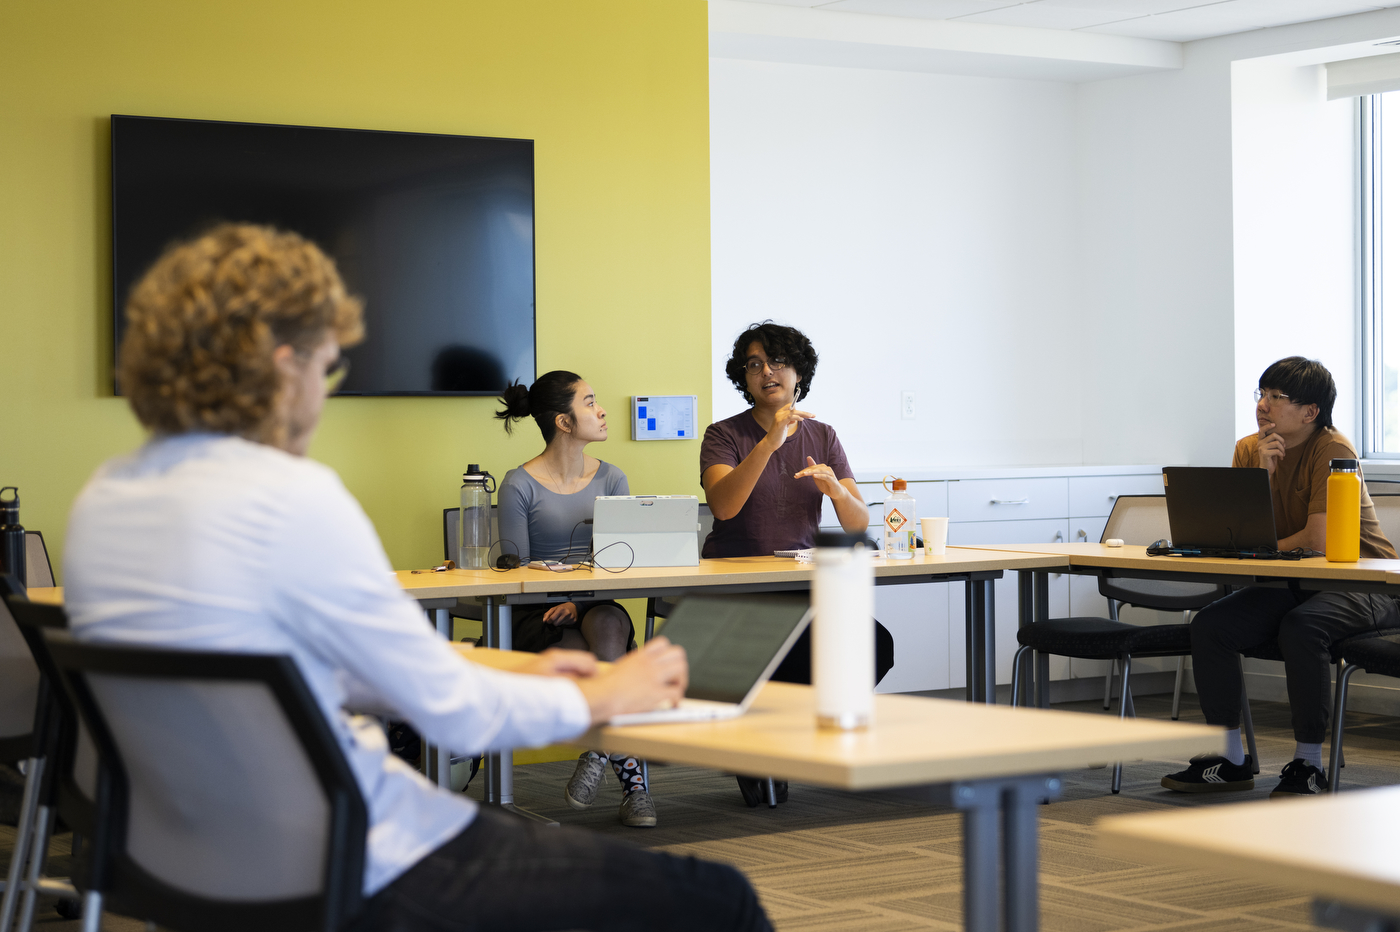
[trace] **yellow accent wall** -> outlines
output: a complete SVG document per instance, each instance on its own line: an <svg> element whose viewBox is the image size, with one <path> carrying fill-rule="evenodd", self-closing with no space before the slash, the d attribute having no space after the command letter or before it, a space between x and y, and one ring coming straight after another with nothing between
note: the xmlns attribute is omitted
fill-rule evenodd
<svg viewBox="0 0 1400 932"><path fill-rule="evenodd" d="M171 0L21 0L0 5L0 484L21 487L23 524L44 531L57 566L69 506L97 464L142 442L142 434L122 399L111 396L109 117L110 113L533 138L536 142L537 324L539 370L571 368L592 382L614 425L611 439L589 450L626 471L634 492L699 494L697 441L635 443L628 439L628 397L633 394L697 394L702 427L710 415L707 24L705 0L257 0L220 4ZM441 558L441 508L452 505L466 464L479 461L499 477L541 449L539 433L528 420L507 440L487 398L346 398L330 400L311 455L335 468L372 517L395 567L425 566Z"/></svg>

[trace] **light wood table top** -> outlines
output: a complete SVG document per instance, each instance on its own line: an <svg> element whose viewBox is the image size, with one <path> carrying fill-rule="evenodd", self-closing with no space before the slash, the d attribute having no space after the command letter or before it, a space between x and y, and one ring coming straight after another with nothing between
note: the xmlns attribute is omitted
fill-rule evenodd
<svg viewBox="0 0 1400 932"><path fill-rule="evenodd" d="M1104 818L1096 826L1100 846L1132 857L1255 879L1297 891L1400 915L1400 857L1396 856L1400 827L1400 786L1396 786L1290 800L1263 801Z"/></svg>
<svg viewBox="0 0 1400 932"><path fill-rule="evenodd" d="M518 594L521 586L520 571L465 570L455 569L441 572L396 571L394 575L398 582L410 596L418 600L467 598Z"/></svg>
<svg viewBox="0 0 1400 932"><path fill-rule="evenodd" d="M1205 572L1228 575L1328 579L1370 582L1400 582L1400 560L1363 559L1355 563L1329 563L1323 556L1298 560L1256 560L1202 557L1148 556L1144 546L1125 545L1116 549L1099 543L1074 543L1067 544L986 545L968 549L1011 553L1055 555L1067 558L1070 565L1130 569L1147 569L1171 572Z"/></svg>
<svg viewBox="0 0 1400 932"><path fill-rule="evenodd" d="M38 603L59 606L63 605L63 587L35 587L27 589L27 596L30 601Z"/></svg>
<svg viewBox="0 0 1400 932"><path fill-rule="evenodd" d="M699 588L730 585L807 582L812 578L813 566L793 559L768 556L704 559L696 567L636 567L620 572L584 569L565 573L528 569L522 570L522 593L543 593L585 589L596 591L648 588ZM1064 560L1055 556L1030 553L1009 553L949 547L945 555L916 557L906 561L878 558L873 561L876 577L923 576L931 574L955 574L980 571L1064 566Z"/></svg>
<svg viewBox="0 0 1400 932"><path fill-rule="evenodd" d="M839 732L816 728L813 687L769 682L745 716L721 722L597 727L578 741L585 746L724 771L755 774L852 790L865 790L1077 769L1110 760L1144 758L1182 759L1201 752L1219 752L1224 742L1221 728L1148 720L1120 721L1103 715L976 704L959 701L895 695L877 695L875 727L866 732Z"/></svg>

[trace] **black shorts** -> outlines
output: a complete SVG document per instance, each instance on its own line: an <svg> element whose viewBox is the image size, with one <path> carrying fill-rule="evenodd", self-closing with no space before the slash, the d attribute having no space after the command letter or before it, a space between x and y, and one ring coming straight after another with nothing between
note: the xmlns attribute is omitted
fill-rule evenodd
<svg viewBox="0 0 1400 932"><path fill-rule="evenodd" d="M574 602L578 609L577 619L572 624L558 625L548 624L543 621L545 613L554 605L531 606L515 613L512 622L512 650L530 652L541 652L558 644L567 629L577 630L584 616L589 610L601 606L612 605L626 616L626 610L615 600L600 601ZM634 650L636 645L634 632L629 631L627 650Z"/></svg>

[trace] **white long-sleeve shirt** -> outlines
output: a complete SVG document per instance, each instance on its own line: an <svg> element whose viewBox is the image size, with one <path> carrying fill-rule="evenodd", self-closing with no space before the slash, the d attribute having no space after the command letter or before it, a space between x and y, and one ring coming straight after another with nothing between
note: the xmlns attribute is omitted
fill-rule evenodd
<svg viewBox="0 0 1400 932"><path fill-rule="evenodd" d="M181 649L283 654L293 657L345 750L367 804L370 825L363 890L371 895L467 826L477 813L474 801L436 787L389 752L383 729L371 719L350 715L344 707L384 709L411 723L427 740L461 752L545 744L577 737L590 723L589 709L580 689L567 679L506 674L467 663L436 635L421 609L398 586L371 522L331 469L262 444L222 435L194 434L154 439L133 454L107 462L90 478L71 511L64 562L67 608L76 638Z"/></svg>

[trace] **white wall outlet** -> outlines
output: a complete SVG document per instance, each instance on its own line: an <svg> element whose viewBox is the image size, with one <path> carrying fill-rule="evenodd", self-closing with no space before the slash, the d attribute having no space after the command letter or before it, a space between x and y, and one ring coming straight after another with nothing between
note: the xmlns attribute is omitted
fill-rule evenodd
<svg viewBox="0 0 1400 932"><path fill-rule="evenodd" d="M915 393L911 391L906 391L901 393L901 419L915 419Z"/></svg>

